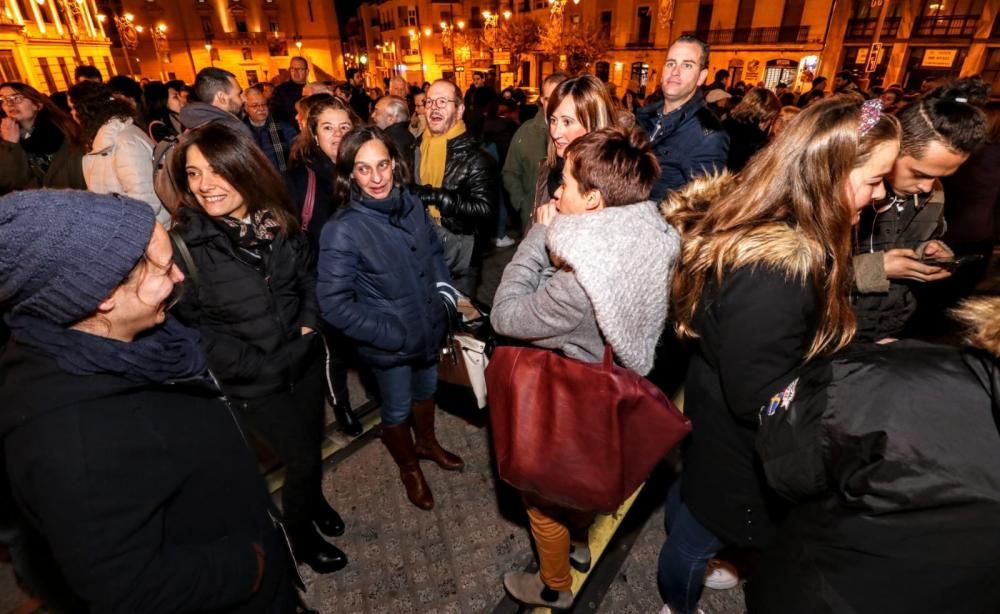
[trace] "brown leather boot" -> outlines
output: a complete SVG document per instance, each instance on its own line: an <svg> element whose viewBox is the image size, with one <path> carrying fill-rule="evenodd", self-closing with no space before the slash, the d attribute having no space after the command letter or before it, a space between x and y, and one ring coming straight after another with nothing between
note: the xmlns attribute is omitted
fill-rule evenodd
<svg viewBox="0 0 1000 614"><path fill-rule="evenodd" d="M420 509L429 510L433 508L434 503L432 494L421 470L419 465L409 427L407 423L382 427L382 440L399 468L401 480L405 487L409 500Z"/></svg>
<svg viewBox="0 0 1000 614"><path fill-rule="evenodd" d="M444 449L436 439L435 430L435 414L436 410L433 399L414 403L412 414L415 437L415 450L418 458L432 460L445 470L454 471L460 471L464 468L465 464L462 458Z"/></svg>

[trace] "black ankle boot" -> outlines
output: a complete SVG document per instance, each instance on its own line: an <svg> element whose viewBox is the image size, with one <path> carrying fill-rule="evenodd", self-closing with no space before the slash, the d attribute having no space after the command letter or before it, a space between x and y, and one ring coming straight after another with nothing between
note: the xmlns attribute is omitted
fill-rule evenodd
<svg viewBox="0 0 1000 614"><path fill-rule="evenodd" d="M348 402L343 401L333 405L333 409L338 429L350 436L355 437L359 436L364 431L361 423Z"/></svg>
<svg viewBox="0 0 1000 614"><path fill-rule="evenodd" d="M306 529L302 529L295 532L292 539L294 555L298 563L303 563L309 566L316 572L322 574L332 573L345 567L348 563L347 556L338 548L323 539L311 526Z"/></svg>
<svg viewBox="0 0 1000 614"><path fill-rule="evenodd" d="M345 523L337 511L328 504L324 497L320 494L320 499L317 503L313 515L313 520L320 532L327 536L334 537L343 535L345 531Z"/></svg>

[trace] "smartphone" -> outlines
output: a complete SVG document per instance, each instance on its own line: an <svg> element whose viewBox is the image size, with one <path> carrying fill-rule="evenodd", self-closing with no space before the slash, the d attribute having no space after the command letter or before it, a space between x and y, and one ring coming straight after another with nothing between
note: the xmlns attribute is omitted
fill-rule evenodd
<svg viewBox="0 0 1000 614"><path fill-rule="evenodd" d="M952 258L942 258L926 257L920 260L923 264L940 267L950 271L954 271L960 266L967 263L980 261L985 258L983 254L971 254L967 255Z"/></svg>

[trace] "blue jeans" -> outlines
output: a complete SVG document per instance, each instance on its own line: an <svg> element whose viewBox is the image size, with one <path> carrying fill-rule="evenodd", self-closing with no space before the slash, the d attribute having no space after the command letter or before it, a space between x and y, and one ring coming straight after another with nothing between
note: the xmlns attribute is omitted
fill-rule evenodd
<svg viewBox="0 0 1000 614"><path fill-rule="evenodd" d="M372 368L382 397L380 414L383 424L389 426L401 424L408 419L414 402L430 399L435 395L437 381L437 363L423 366L405 365L388 368Z"/></svg>
<svg viewBox="0 0 1000 614"><path fill-rule="evenodd" d="M680 488L680 478L674 482L667 496L665 521L668 537L661 550L658 563L658 586L661 598L677 614L688 614L694 612L701 595L707 564L724 545L718 538L698 522L681 499Z"/></svg>

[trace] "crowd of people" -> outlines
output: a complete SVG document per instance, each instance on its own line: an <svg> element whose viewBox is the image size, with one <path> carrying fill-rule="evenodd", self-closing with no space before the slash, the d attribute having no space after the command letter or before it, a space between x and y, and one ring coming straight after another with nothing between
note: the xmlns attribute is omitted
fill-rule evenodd
<svg viewBox="0 0 1000 614"><path fill-rule="evenodd" d="M348 370L360 369L380 410L382 440L411 504L429 511L436 503L420 460L460 472L466 463L437 440L435 400L441 344L475 305L488 311L496 335L586 362L600 362L608 346L619 366L649 377L664 361L683 366L685 412L693 425L665 505L666 538L655 570L664 614L697 612L703 587L729 588L744 578L750 612L996 612L1000 607L1000 531L992 519L1000 503L1000 300L966 300L950 325L943 315L973 293L987 273L1000 232L1000 107L979 77L936 83L909 95L897 86L862 91L850 73L837 73L831 94L820 76L803 93L731 83L725 70L708 82L709 47L687 34L670 45L656 90L644 99L631 83L622 96L593 75L547 74L535 102L517 87L498 92L481 73L466 92L448 79L415 86L396 76L375 88L354 68L343 83L310 81L308 61L293 57L286 81L242 88L233 74L216 67L201 69L194 82L143 83L83 67L66 95L44 95L25 83L0 83L0 369L0 410L14 559L26 585L54 611L165 612L185 611L292 612L298 609L294 565L332 574L348 565L348 556L330 541L351 529L323 494L321 448L327 403L347 436L363 432L348 392ZM592 565L586 534L594 512L557 505L540 492L522 494L539 561L538 572L509 572L501 579L509 595L522 604L563 609L573 606L571 570ZM287 468L278 511L256 471L259 441ZM494 297L478 298L485 253L514 246ZM940 344L961 327L971 345Z"/></svg>

